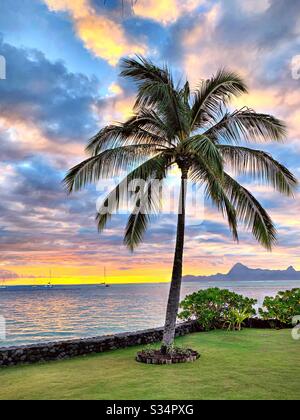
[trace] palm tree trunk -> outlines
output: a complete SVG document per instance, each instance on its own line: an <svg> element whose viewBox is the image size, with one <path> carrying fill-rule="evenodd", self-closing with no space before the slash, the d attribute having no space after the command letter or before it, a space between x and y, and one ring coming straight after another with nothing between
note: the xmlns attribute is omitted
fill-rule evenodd
<svg viewBox="0 0 300 420"><path fill-rule="evenodd" d="M178 214L177 233L175 253L174 259L172 276L167 307L165 324L164 328L163 339L161 350L165 354L169 347L173 344L175 336L175 329L179 306L182 275L183 255L184 243L185 221L186 190L186 182L188 173L188 169L182 168L179 209Z"/></svg>

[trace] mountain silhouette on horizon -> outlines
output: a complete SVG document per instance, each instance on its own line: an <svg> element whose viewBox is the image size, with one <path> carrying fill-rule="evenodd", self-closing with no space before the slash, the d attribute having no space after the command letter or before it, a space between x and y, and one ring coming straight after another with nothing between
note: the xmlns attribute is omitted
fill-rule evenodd
<svg viewBox="0 0 300 420"><path fill-rule="evenodd" d="M201 276L187 275L183 277L184 282L185 281L217 280L253 281L274 280L300 280L300 271L296 271L293 266L291 266L284 270L256 269L250 268L245 265L241 263L237 263L231 268L227 274L218 273L214 275L206 276Z"/></svg>

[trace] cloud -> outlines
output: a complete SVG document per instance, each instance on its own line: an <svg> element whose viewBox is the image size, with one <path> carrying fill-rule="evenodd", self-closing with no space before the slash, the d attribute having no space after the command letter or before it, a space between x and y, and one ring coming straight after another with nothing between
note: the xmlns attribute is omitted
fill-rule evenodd
<svg viewBox="0 0 300 420"><path fill-rule="evenodd" d="M1 280L14 279L19 277L18 274L7 270L1 270L0 268L0 278Z"/></svg>
<svg viewBox="0 0 300 420"><path fill-rule="evenodd" d="M6 81L0 85L1 116L11 113L13 108L15 115L23 116L26 114L27 120L42 123L42 119L47 122L49 134L58 135L73 135L78 129L82 134L93 122L89 115L89 107L95 99L100 85L96 78L89 78L81 74L70 73L62 62L50 62L40 51L36 50L17 48L0 41L0 46L7 59L9 75ZM85 121L82 125L83 114ZM74 124L78 125L75 130Z"/></svg>
<svg viewBox="0 0 300 420"><path fill-rule="evenodd" d="M269 2L261 1L262 8L257 9L257 2L246 2L249 5L241 7L241 2L237 0L223 0L219 2L222 6L222 19L218 27L217 34L219 38L223 37L223 43L229 44L234 43L244 44L255 43L258 47L269 48L274 48L274 45L281 45L289 42L293 42L299 26L299 21L300 3L293 1L288 2L288 8L286 0L270 0ZM248 13L252 11L260 12L258 13Z"/></svg>
<svg viewBox="0 0 300 420"><path fill-rule="evenodd" d="M188 13L192 11L201 5L206 2L203 0L188 0L184 1L180 0L139 0L134 7L134 13L138 16L149 19L152 19L166 25L176 21L181 15Z"/></svg>
<svg viewBox="0 0 300 420"><path fill-rule="evenodd" d="M300 78L300 54L293 56L291 62L291 68L292 76L295 80L299 80Z"/></svg>
<svg viewBox="0 0 300 420"><path fill-rule="evenodd" d="M99 121L101 121L101 125L105 125L114 122L120 122L126 120L133 115L133 110L135 99L135 94L131 90L131 88L125 85L122 86L116 83L114 83L108 87L108 95L102 98L94 104L93 108L93 112L98 116Z"/></svg>
<svg viewBox="0 0 300 420"><path fill-rule="evenodd" d="M269 88L251 89L249 94L238 97L233 99L232 103L233 107L240 108L244 106L251 108L255 107L261 111L259 112L265 112L269 111L270 112L281 103L282 99L280 90L273 88Z"/></svg>
<svg viewBox="0 0 300 420"><path fill-rule="evenodd" d="M251 15L259 14L264 12L270 7L271 1L272 0L250 0L252 1L243 2L239 2L239 4L242 10L247 13Z"/></svg>
<svg viewBox="0 0 300 420"><path fill-rule="evenodd" d="M226 67L235 70L247 78L249 83L259 82L271 84L288 76L291 80L291 61L293 56L299 54L299 45L297 39L298 18L300 11L300 3L293 1L287 9L285 0L274 0L259 2L261 7L257 7L256 2L241 2L234 0L218 0L220 1L206 3L206 7L197 11L181 15L175 23L170 26L169 41L163 50L162 56L167 57L179 66L183 66L190 79L195 83L199 77L206 77L216 72L219 67Z"/></svg>
<svg viewBox="0 0 300 420"><path fill-rule="evenodd" d="M118 95L123 93L122 87L118 84L114 82L109 86L109 88L108 89L110 93L115 94L113 95Z"/></svg>
<svg viewBox="0 0 300 420"><path fill-rule="evenodd" d="M269 112L285 120L289 127L288 144L273 144L265 148L300 177L299 80L293 77L292 68L297 62L299 54L299 28L296 24L299 14L299 3L279 0L242 2L233 0L197 1L154 1L139 0L134 15L121 19L122 13L108 3L104 9L102 0L47 0L48 8L40 2L33 10L29 8L34 2L20 0L12 6L10 0L4 0L6 9L0 26L9 32L7 37L15 46L0 41L0 51L7 59L8 79L0 82L0 264L20 274L27 273L44 274L50 265L63 274L98 275L104 262L108 265L110 273L114 270L129 279L132 274L139 273L142 278L155 276L160 279L169 279L172 265L176 224L176 217L162 215L152 224L141 247L131 256L122 243L126 216L116 215L105 232L99 237L94 221L97 193L93 187L68 198L60 183L67 169L84 157L83 148L87 140L103 124L122 120L130 116L135 93L129 82L117 79L117 70L94 58L95 54L114 65L121 55L142 51L159 63L166 61L174 68L176 79L183 71L195 85L202 78L209 77L223 66L235 70L244 76L250 87L250 95L239 98L233 105L238 108L246 104L259 111ZM233 242L226 222L216 210L207 205L203 224L187 223L185 262L185 273L209 273L226 270L239 260L245 263L278 268L282 265L299 265L300 255L299 194L291 201L255 184L244 177L240 180L253 191L277 223L280 242L271 255L260 248L250 234L241 229L241 240L238 245ZM32 33L26 14L35 11L35 25ZM70 71L77 62L82 72ZM90 55L82 48L81 43L94 54ZM48 43L47 48L47 56L40 51ZM67 61L55 61L50 57L60 57ZM16 25L22 40L14 34ZM98 70L98 77L86 76ZM25 48L17 47L21 41ZM63 44L56 40L63 38Z"/></svg>
<svg viewBox="0 0 300 420"><path fill-rule="evenodd" d="M44 0L51 11L65 11L69 13L73 21L77 35L82 41L87 49L88 49L96 56L102 58L115 67L121 57L132 54L146 54L146 46L141 42L137 42L129 37L126 33L121 23L118 22L103 14L98 14L95 8L93 8L89 0Z"/></svg>
<svg viewBox="0 0 300 420"><path fill-rule="evenodd" d="M99 101L100 95L100 82L94 77L88 77L82 74L69 72L65 65L61 62L50 62L40 51L15 47L3 42L0 38L0 49L5 55L8 65L8 78L0 84L0 119L1 155L2 160L17 160L38 152L61 155L65 154L71 156L82 154L82 144L96 132L98 125L96 116L92 111L93 105Z"/></svg>
<svg viewBox="0 0 300 420"><path fill-rule="evenodd" d="M51 11L69 11L75 19L78 19L84 17L89 16L92 11L92 9L90 5L88 0L71 0L73 1L67 0L45 0L45 1Z"/></svg>

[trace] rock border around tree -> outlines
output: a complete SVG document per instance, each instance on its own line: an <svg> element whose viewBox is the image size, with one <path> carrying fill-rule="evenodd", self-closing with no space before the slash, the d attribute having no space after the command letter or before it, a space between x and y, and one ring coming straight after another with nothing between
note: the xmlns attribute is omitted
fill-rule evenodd
<svg viewBox="0 0 300 420"><path fill-rule="evenodd" d="M137 353L136 357L136 361L141 363L150 364L160 365L167 364L174 364L181 363L194 362L200 358L200 354L196 351L191 349L186 349L183 351L176 351L176 350L166 354L164 354L159 350L143 350Z"/></svg>

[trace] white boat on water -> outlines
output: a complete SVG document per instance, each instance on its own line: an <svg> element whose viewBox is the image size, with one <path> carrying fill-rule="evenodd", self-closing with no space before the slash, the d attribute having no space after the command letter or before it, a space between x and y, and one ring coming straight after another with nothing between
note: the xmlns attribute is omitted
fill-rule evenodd
<svg viewBox="0 0 300 420"><path fill-rule="evenodd" d="M106 276L107 278L106 271L106 267L104 267L104 277L103 275L104 279L104 282L97 285L95 286L98 287L110 287L110 285L106 283Z"/></svg>
<svg viewBox="0 0 300 420"><path fill-rule="evenodd" d="M7 287L8 286L4 285L4 280L2 280L2 284L0 285L0 289L6 289Z"/></svg>
<svg viewBox="0 0 300 420"><path fill-rule="evenodd" d="M49 273L49 283L43 287L47 288L45 289L52 289L54 287L51 283L52 279L52 270L50 270Z"/></svg>

